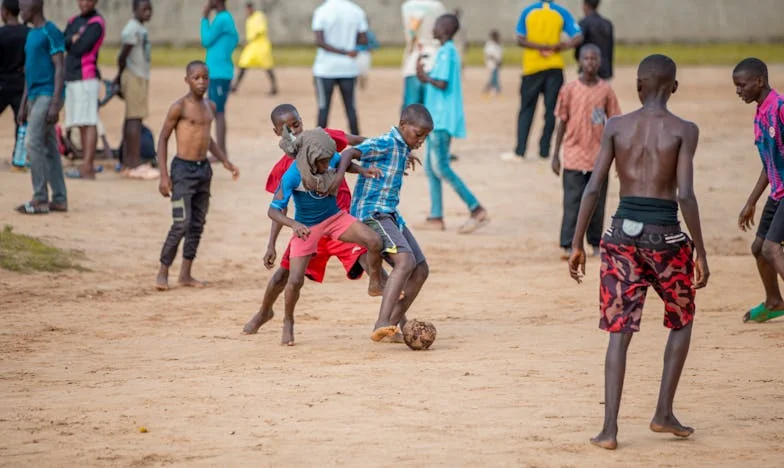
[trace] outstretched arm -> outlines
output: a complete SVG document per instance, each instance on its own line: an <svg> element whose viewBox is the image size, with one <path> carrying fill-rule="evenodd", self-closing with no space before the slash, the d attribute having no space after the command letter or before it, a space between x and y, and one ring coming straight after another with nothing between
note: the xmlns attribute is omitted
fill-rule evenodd
<svg viewBox="0 0 784 468"><path fill-rule="evenodd" d="M160 171L160 176L159 191L165 198L171 195L172 186L168 171L168 142L170 137L181 117L182 113L182 100L180 99L171 105L167 113L159 138L157 151L158 167Z"/></svg>
<svg viewBox="0 0 784 468"><path fill-rule="evenodd" d="M677 173L678 193L678 201L685 221L694 243L695 255L695 288L701 288L707 285L709 274L705 249L702 235L698 204L693 187L693 160L699 137L699 129L695 124L689 123L682 139L678 157Z"/></svg>

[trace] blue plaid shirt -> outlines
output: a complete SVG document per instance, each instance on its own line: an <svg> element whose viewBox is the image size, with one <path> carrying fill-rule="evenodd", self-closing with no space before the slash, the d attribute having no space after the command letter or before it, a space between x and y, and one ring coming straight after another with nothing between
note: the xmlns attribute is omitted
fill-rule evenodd
<svg viewBox="0 0 784 468"><path fill-rule="evenodd" d="M359 176L354 189L351 208L351 214L357 218L364 221L372 218L375 213L395 214L401 227L404 223L397 210L399 203L404 173L409 155L411 151L397 128L393 127L389 133L375 138L370 138L354 148L362 153L360 164L366 168L375 167L381 170L383 174L379 179L373 179Z"/></svg>

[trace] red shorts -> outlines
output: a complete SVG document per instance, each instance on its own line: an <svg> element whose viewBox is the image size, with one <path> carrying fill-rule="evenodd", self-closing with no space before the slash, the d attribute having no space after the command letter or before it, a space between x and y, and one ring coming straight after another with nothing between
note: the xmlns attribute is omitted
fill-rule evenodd
<svg viewBox="0 0 784 468"><path fill-rule="evenodd" d="M314 252L303 254L308 255L313 254L307 267L305 273L307 277L316 282L323 282L328 262L331 257L337 257L344 267L348 278L353 280L358 279L362 276L363 270L358 261L359 257L365 253L366 249L358 245L337 240L337 238L357 220L343 211L316 226L311 227L311 234L306 242L293 236L283 255L281 262L281 267L287 270L290 268L290 258L292 254L292 243L301 245L295 246L295 256L303 256L302 252L311 250L309 241L318 239ZM325 227L329 232L325 233Z"/></svg>

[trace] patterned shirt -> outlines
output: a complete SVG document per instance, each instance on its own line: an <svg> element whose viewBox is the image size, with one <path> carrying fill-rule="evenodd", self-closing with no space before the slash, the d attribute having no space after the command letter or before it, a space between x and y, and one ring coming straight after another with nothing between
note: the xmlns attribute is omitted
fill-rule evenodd
<svg viewBox="0 0 784 468"><path fill-rule="evenodd" d="M757 147L770 183L770 198L777 201L784 198L784 97L771 88L769 95L757 108L754 121L755 144Z"/></svg>
<svg viewBox="0 0 784 468"><path fill-rule="evenodd" d="M566 126L562 147L563 169L589 172L593 170L601 144L601 139L606 120L621 113L617 98L609 83L603 80L592 86L588 86L578 79L568 83L561 89L556 107L555 114Z"/></svg>
<svg viewBox="0 0 784 468"><path fill-rule="evenodd" d="M380 178L375 179L359 176L356 183L351 208L351 214L357 218L364 221L372 218L375 213L382 213L397 214L399 223L403 224L402 219L397 211L400 199L400 192L408 158L411 151L397 128L393 127L389 133L375 138L368 139L354 148L362 153L360 161L361 165L366 168L375 167L381 170L383 174Z"/></svg>

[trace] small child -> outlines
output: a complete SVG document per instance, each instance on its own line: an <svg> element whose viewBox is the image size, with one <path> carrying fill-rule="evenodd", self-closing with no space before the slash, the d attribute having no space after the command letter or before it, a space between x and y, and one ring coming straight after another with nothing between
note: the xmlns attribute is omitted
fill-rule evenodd
<svg viewBox="0 0 784 468"><path fill-rule="evenodd" d="M357 245L323 237L319 242L317 251L310 260L305 271L305 276L313 281L320 283L324 281L327 265L331 257L336 257L343 264L348 278L352 280L360 279L366 266L366 249ZM274 317L273 306L277 299L284 290L289 277L291 245L288 245L283 256L279 268L270 279L266 288L260 309L243 328L244 334L255 334L259 328ZM296 108L290 104L282 104L274 108L270 116L274 127L273 131L279 138L283 136L285 126L295 138L300 135L304 129L302 120ZM284 154L271 170L266 183L266 190L273 195L280 185L283 176L295 161L296 155ZM276 257L276 241L283 226L273 221L266 253L263 258L264 265L268 270L274 266ZM347 134L339 130L323 129L335 142L337 151L341 151L349 145L356 145L364 141L363 137ZM348 185L344 180L338 190L336 197L338 206L341 210L349 212L351 204L351 192Z"/></svg>
<svg viewBox="0 0 784 468"><path fill-rule="evenodd" d="M358 54L356 60L359 66L360 72L358 79L358 83L360 90L365 90L372 64L372 52L380 47L380 45L376 38L376 35L369 29L366 34L367 44L358 44L357 47Z"/></svg>
<svg viewBox="0 0 784 468"><path fill-rule="evenodd" d="M490 72L490 78L484 90L484 94L488 94L492 91L496 95L500 94L501 90L499 78L499 73L503 58L503 49L500 40L500 33L496 30L492 30L489 35L489 39L486 43L484 49L484 58L486 67Z"/></svg>
<svg viewBox="0 0 784 468"><path fill-rule="evenodd" d="M55 24L45 19L43 0L21 2L20 9L23 23L33 25L26 38L25 49L25 88L18 116L19 126L27 122L26 146L34 192L33 199L16 208L19 213L28 214L47 214L51 211L67 212L67 195L61 160L55 134L55 126L63 102L65 38ZM52 198L50 203L48 185L52 191Z"/></svg>
<svg viewBox="0 0 784 468"><path fill-rule="evenodd" d="M781 201L784 197L784 113L784 96L771 87L768 80L768 70L765 63L755 58L746 58L734 68L733 79L737 95L746 103L757 103L757 108L754 123L755 143L759 151L763 167L757 182L739 216L739 227L745 231L752 228L757 202L770 184L770 193L761 216L752 249L766 294L765 300L745 313L743 321L764 322L771 319L784 316L784 304L778 282L778 276L784 278L784 253L781 246L784 241L784 205Z"/></svg>
<svg viewBox="0 0 784 468"><path fill-rule="evenodd" d="M321 128L304 131L292 141L290 130L285 127L281 147L288 154L296 154L296 160L284 174L268 211L269 216L276 224L291 227L293 234L290 243L289 277L285 289L285 314L281 345L294 346L294 312L310 261L318 251L319 242L324 238L358 244L367 249L368 271L370 278L368 294L372 296L381 296L384 290L384 283L381 277L381 239L372 230L352 216L338 207L336 197L340 184L333 169L337 167L341 160L340 154L336 152L336 142ZM377 177L380 171L372 168L365 169L352 166L352 170L358 171L366 177ZM284 214L292 197L295 203L295 216L292 220Z"/></svg>
<svg viewBox="0 0 784 468"><path fill-rule="evenodd" d="M598 47L592 44L583 45L580 54L580 66L582 71L578 79L566 84L561 90L557 103L555 113L559 120L556 130L556 136L552 162L552 170L556 175L560 175L561 169L560 153L563 142L563 214L559 245L564 249L563 260L568 260L571 253L571 247L581 200L586 186L591 177L601 143L601 139L605 124L608 119L621 113L617 97L608 82L597 77L601 64L601 53ZM606 183L602 188L587 233L588 242L593 248L593 255L597 257L604 226L604 217L607 188Z"/></svg>
<svg viewBox="0 0 784 468"><path fill-rule="evenodd" d="M470 210L470 217L457 231L462 234L470 233L486 224L489 220L487 212L460 178L450 167L450 146L452 138L464 138L466 134L461 79L461 59L452 39L460 28L458 18L452 14L444 14L437 20L433 30L433 35L442 45L438 50L433 69L427 74L420 60L417 67L417 75L420 81L426 85L425 106L432 116L434 123L433 131L428 140L425 168L429 180L431 203L431 211L425 225L444 231L442 181L446 179Z"/></svg>
<svg viewBox="0 0 784 468"><path fill-rule="evenodd" d="M159 271L155 287L161 291L168 290L168 273L177 253L180 242L184 236L183 258L178 283L187 287L203 287L207 284L192 278L191 270L203 230L209 205L210 189L213 172L207 158L208 150L219 159L236 180L239 176L239 169L231 163L210 136L210 129L216 113L216 104L204 98L210 82L208 68L203 61L193 61L187 65L185 79L190 92L173 103L169 109L159 137L157 154L160 173L159 192L165 197L171 197L173 223L161 251ZM168 141L173 131L176 135L177 153L172 162L170 176L167 163Z"/></svg>
<svg viewBox="0 0 784 468"><path fill-rule="evenodd" d="M363 168L367 171L375 169L381 173L379 177L371 177L361 173L357 181L351 208L351 213L378 233L381 238L385 258L394 267L387 280L377 321L370 339L377 342L386 339L403 342L396 325L402 328L406 320L405 314L417 296L429 274L429 268L426 259L413 235L398 212L400 192L406 167L416 159L411 156L411 151L420 147L432 130L433 122L429 112L420 104L413 104L404 108L398 125L387 134L366 140L355 147L344 150L336 178L341 181L345 172L351 165L352 159L359 159Z"/></svg>

